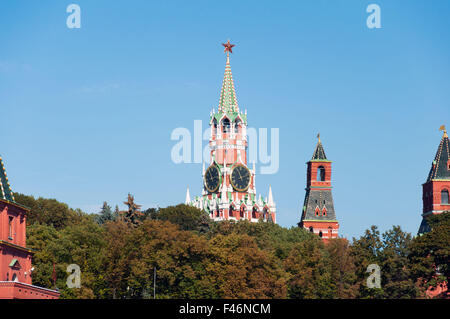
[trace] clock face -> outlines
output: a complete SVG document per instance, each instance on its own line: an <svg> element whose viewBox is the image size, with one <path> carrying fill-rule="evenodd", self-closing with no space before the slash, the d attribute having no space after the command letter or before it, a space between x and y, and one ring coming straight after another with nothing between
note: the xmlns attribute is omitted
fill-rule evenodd
<svg viewBox="0 0 450 319"><path fill-rule="evenodd" d="M246 191L248 188L250 184L250 180L251 176L249 169L243 165L238 165L233 168L233 169L231 173L231 183L234 189L238 191Z"/></svg>
<svg viewBox="0 0 450 319"><path fill-rule="evenodd" d="M204 180L205 186L208 191L212 193L218 190L220 183L220 174L219 170L217 166L213 164L213 165L209 166L205 173Z"/></svg>

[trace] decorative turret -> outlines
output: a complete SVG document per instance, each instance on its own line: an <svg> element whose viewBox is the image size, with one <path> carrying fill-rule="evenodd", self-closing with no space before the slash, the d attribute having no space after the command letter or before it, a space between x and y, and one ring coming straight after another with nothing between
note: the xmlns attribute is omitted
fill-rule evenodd
<svg viewBox="0 0 450 319"><path fill-rule="evenodd" d="M185 202L186 206L187 205L191 202L189 190L189 187L187 187Z"/></svg>
<svg viewBox="0 0 450 319"><path fill-rule="evenodd" d="M422 185L423 189L423 208L422 215L423 219L418 231L419 235L430 231L430 228L427 222L427 218L431 215L439 214L445 211L450 211L450 201L449 197L450 189L450 157L449 138L445 127L443 124L440 128L443 134L434 159L431 166L426 182Z"/></svg>
<svg viewBox="0 0 450 319"><path fill-rule="evenodd" d="M339 225L335 215L334 206L331 189L331 162L327 158L320 138L320 134L317 134L318 140L315 150L311 159L307 164L307 184L304 204L302 210L301 220L299 226L305 228L318 235L326 241L331 238L336 238L338 234Z"/></svg>
<svg viewBox="0 0 450 319"><path fill-rule="evenodd" d="M0 199L1 199L13 202L15 201L14 196L9 183L6 173L2 158L0 156Z"/></svg>

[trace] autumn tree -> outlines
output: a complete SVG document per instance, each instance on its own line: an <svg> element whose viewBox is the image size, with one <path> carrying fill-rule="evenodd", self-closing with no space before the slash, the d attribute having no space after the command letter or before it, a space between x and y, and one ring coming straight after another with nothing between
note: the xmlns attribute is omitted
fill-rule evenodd
<svg viewBox="0 0 450 319"><path fill-rule="evenodd" d="M218 297L223 298L239 298L243 299L256 298L286 298L287 294L287 287L286 283L288 278L287 274L283 270L281 262L274 256L267 251L258 248L254 238L247 235L239 235L235 233L227 235L218 235L211 239L210 243L212 258L208 260L207 273L207 277L213 285L218 293Z"/></svg>
<svg viewBox="0 0 450 319"><path fill-rule="evenodd" d="M284 269L289 273L288 289L290 298L301 299L332 298L332 294L333 290L331 284L332 280L331 273L331 266L323 245L322 239L318 238L312 238L296 244L284 262Z"/></svg>
<svg viewBox="0 0 450 319"><path fill-rule="evenodd" d="M175 225L167 221L147 220L135 228L129 228L123 222L111 223L107 224L108 233L106 257L109 264L105 270L107 280L112 288L114 297L121 298L127 295L127 291L133 291L134 298L141 298L148 293L149 288L153 286L154 268L157 272L156 286L157 298L209 298L216 297L209 282L205 281L206 275L205 260L209 255L207 240L191 232L181 230Z"/></svg>
<svg viewBox="0 0 450 319"><path fill-rule="evenodd" d="M333 291L333 298L344 299L354 299L358 294L358 289L356 272L356 268L353 257L351 254L351 248L347 239L341 238L335 238L337 239L332 239L324 246L329 254L329 261L331 270L331 287Z"/></svg>
<svg viewBox="0 0 450 319"><path fill-rule="evenodd" d="M142 222L143 213L140 211L141 205L137 205L134 201L134 197L130 194L128 194L128 196L127 201L123 203L129 208L125 211L120 212L119 217L126 223L131 226L136 227Z"/></svg>

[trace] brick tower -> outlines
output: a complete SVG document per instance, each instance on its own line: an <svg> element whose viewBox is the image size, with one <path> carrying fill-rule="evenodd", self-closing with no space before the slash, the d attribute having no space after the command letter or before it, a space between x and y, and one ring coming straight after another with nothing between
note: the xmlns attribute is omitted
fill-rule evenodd
<svg viewBox="0 0 450 319"><path fill-rule="evenodd" d="M319 236L326 242L329 238L338 238L338 233L339 225L335 215L334 206L331 189L331 161L327 160L320 138L318 134L318 142L311 160L307 164L307 178L306 193L299 227L302 227Z"/></svg>
<svg viewBox="0 0 450 319"><path fill-rule="evenodd" d="M15 202L14 196L8 181L3 163L0 156L0 299L56 299L60 296L57 291L46 289L32 285L32 250L26 247L26 218L29 210L25 207Z"/></svg>
<svg viewBox="0 0 450 319"><path fill-rule="evenodd" d="M436 155L432 163L430 171L426 182L422 185L423 189L423 193L422 197L423 201L422 222L418 230L419 235L430 231L430 228L427 222L427 217L431 215L439 214L445 211L450 211L450 201L449 197L450 189L450 159L449 138L444 125L439 129L443 130L443 135L437 150Z"/></svg>
<svg viewBox="0 0 450 319"><path fill-rule="evenodd" d="M206 169L203 165L203 189L201 197L190 198L189 189L187 191L185 203L204 210L215 220L236 220L245 219L253 222L262 221L276 222L276 208L273 198L272 191L270 187L268 197L264 201L261 195L257 198L255 184L255 165L249 170L247 163L247 112L241 112L238 106L230 63L230 54L234 45L228 42L223 45L227 54L225 72L217 112L213 109L210 115L211 136L209 140L211 165Z"/></svg>

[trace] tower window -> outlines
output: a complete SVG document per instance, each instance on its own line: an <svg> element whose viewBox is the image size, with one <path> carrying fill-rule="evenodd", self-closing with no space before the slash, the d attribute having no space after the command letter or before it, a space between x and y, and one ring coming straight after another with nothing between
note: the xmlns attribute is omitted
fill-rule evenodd
<svg viewBox="0 0 450 319"><path fill-rule="evenodd" d="M441 191L441 204L446 205L450 204L449 203L449 191L445 189Z"/></svg>
<svg viewBox="0 0 450 319"><path fill-rule="evenodd" d="M310 228L309 226L309 230L312 234L314 231L314 230L312 226Z"/></svg>
<svg viewBox="0 0 450 319"><path fill-rule="evenodd" d="M222 129L223 133L229 133L230 131L230 123L229 119L225 118L222 123Z"/></svg>
<svg viewBox="0 0 450 319"><path fill-rule="evenodd" d="M319 233L319 237L322 237L323 235L321 230Z"/></svg>
<svg viewBox="0 0 450 319"><path fill-rule="evenodd" d="M239 133L241 122L237 119L235 122L234 131L235 133Z"/></svg>
<svg viewBox="0 0 450 319"><path fill-rule="evenodd" d="M13 217L10 216L9 219L9 238L12 239L13 233Z"/></svg>
<svg viewBox="0 0 450 319"><path fill-rule="evenodd" d="M319 166L317 170L317 176L316 180L319 181L325 181L325 168L323 166Z"/></svg>

